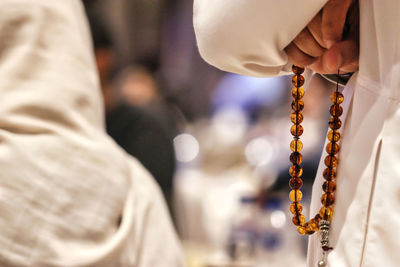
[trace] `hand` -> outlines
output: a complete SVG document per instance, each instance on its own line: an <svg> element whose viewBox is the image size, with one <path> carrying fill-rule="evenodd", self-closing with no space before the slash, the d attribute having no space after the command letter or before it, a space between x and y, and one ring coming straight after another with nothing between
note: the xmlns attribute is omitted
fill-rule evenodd
<svg viewBox="0 0 400 267"><path fill-rule="evenodd" d="M307 67L319 73L331 74L336 73L339 67L341 72L350 72L358 70L359 42L359 13L357 0L329 0L325 6L285 49L289 59L293 64L301 66Z"/></svg>

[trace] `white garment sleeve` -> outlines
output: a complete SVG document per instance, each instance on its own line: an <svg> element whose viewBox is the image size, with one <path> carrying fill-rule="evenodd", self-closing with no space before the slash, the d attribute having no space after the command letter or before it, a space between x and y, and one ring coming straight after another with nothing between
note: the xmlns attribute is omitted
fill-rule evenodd
<svg viewBox="0 0 400 267"><path fill-rule="evenodd" d="M200 54L208 63L226 71L252 76L258 76L263 77L284 74L288 66L287 56L283 50L319 11L328 0L210 0L194 0L194 25Z"/></svg>

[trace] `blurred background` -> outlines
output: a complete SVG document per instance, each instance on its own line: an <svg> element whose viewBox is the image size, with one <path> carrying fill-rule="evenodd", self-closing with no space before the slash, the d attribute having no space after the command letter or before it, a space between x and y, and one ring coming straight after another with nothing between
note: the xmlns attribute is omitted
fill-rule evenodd
<svg viewBox="0 0 400 267"><path fill-rule="evenodd" d="M307 239L298 235L289 212L289 161L291 88L290 77L254 78L223 72L209 65L202 60L197 50L192 22L192 0L89 0L84 2L91 27L96 60L100 76L106 111L106 124L109 135L129 153L138 158L153 175L162 189L184 249L188 267L270 266L305 266ZM329 114L329 83L318 76L313 76L305 97L303 148L304 161L303 166L304 172L303 201L306 218L311 189L323 147Z"/></svg>

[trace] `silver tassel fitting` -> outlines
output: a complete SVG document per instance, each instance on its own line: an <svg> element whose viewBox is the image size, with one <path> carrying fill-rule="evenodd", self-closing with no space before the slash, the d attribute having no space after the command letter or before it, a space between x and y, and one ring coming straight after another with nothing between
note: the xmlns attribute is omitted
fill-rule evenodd
<svg viewBox="0 0 400 267"><path fill-rule="evenodd" d="M321 241L321 246L323 250L323 251L327 251L331 249L329 246L329 238L330 222L326 220L320 220L319 225L320 232L321 238L320 243Z"/></svg>

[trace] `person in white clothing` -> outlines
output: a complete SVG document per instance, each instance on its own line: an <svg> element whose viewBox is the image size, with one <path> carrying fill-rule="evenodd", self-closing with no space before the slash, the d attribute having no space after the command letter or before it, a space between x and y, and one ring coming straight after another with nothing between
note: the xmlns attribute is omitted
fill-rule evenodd
<svg viewBox="0 0 400 267"><path fill-rule="evenodd" d="M105 133L103 108L100 87L93 54L89 32L82 5L79 0L5 0L0 2L0 204L0 267L19 267L23 266L42 267L46 266L95 267L178 267L183 266L183 259L178 240L159 189L151 176L136 160L125 153Z"/></svg>
<svg viewBox="0 0 400 267"><path fill-rule="evenodd" d="M344 90L345 101L344 105L345 111L341 118L344 122L336 191L335 212L331 226L330 239L333 249L328 256L328 266L334 267L355 266L398 266L400 259L400 229L400 140L399 136L400 128L400 2L395 0L365 0L361 1L339 0L294 0L280 1L194 0L194 24L200 53L207 62L223 70L251 76L265 77L288 74L293 63L302 65L321 73L335 73L339 67L342 72L355 71ZM323 160L314 184L310 213L316 214L321 204ZM317 234L310 237L308 256L308 266L316 266L322 255ZM359 7L359 18L352 13Z"/></svg>

